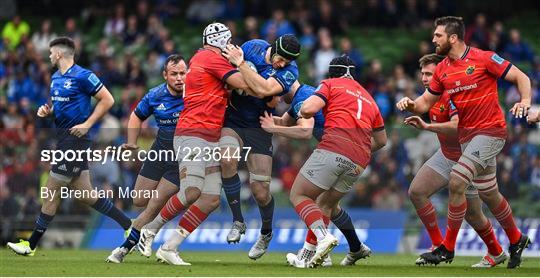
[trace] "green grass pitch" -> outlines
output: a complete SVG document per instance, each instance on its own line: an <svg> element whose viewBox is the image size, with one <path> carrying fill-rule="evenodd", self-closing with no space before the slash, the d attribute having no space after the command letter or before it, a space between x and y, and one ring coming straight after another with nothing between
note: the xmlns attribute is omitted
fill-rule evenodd
<svg viewBox="0 0 540 278"><path fill-rule="evenodd" d="M234 251L230 252L185 252L180 255L185 260L192 263L192 266L174 266L157 263L153 257L148 259L135 252L129 255L123 264L106 263L105 258L109 255L109 251L69 250L37 250L36 255L32 257L18 256L5 248L0 250L0 276L175 276L295 276L486 276L540 276L540 258L525 258L521 268L510 270L504 265L491 269L473 269L469 266L478 261L480 257L457 257L452 264L442 264L438 266L429 266L419 267L414 264L416 255L389 255L375 254L366 260L359 261L356 266L344 267L338 265L345 254L331 254L335 266L315 269L296 269L286 265L284 253L269 253L257 261L253 261L248 258L246 253Z"/></svg>

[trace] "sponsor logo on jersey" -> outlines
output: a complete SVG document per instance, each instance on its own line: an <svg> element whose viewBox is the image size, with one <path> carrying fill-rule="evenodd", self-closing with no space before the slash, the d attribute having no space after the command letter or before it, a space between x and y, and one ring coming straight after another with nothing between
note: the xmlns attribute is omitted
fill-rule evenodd
<svg viewBox="0 0 540 278"><path fill-rule="evenodd" d="M88 77L88 79L93 86L95 86L100 83L100 81L97 76L93 73Z"/></svg>
<svg viewBox="0 0 540 278"><path fill-rule="evenodd" d="M289 85L291 85L296 79L293 73L289 71L286 71L284 75L283 76L285 80L285 82Z"/></svg>
<svg viewBox="0 0 540 278"><path fill-rule="evenodd" d="M63 87L66 89L70 89L72 85L72 81L71 79L67 79L64 83Z"/></svg>
<svg viewBox="0 0 540 278"><path fill-rule="evenodd" d="M65 164L62 164L62 165L58 167L58 169L63 171L67 171L67 168Z"/></svg>
<svg viewBox="0 0 540 278"><path fill-rule="evenodd" d="M439 108L439 109L441 113L445 111L446 109L444 104L441 104Z"/></svg>
<svg viewBox="0 0 540 278"><path fill-rule="evenodd" d="M166 110L166 108L162 102L156 109L157 110L161 111Z"/></svg>
<svg viewBox="0 0 540 278"><path fill-rule="evenodd" d="M468 76L469 75L473 74L473 73L475 70L475 66L468 66L465 72Z"/></svg>
<svg viewBox="0 0 540 278"><path fill-rule="evenodd" d="M505 61L503 58L496 54L493 54L491 57L491 59L495 62L500 65Z"/></svg>

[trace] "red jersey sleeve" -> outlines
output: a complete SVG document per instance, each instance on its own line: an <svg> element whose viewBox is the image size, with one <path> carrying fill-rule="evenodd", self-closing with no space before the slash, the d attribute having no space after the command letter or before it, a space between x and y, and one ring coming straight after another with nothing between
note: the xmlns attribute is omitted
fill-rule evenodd
<svg viewBox="0 0 540 278"><path fill-rule="evenodd" d="M431 80L428 88L427 89L429 92L435 95L440 95L444 92L444 88L442 83L440 79L441 68L443 63L442 62L437 65L437 66Z"/></svg>
<svg viewBox="0 0 540 278"><path fill-rule="evenodd" d="M373 128L373 131L377 132L380 131L384 130L384 121L379 109L376 105L376 114L372 124Z"/></svg>
<svg viewBox="0 0 540 278"><path fill-rule="evenodd" d="M320 85L316 88L314 95L315 95L323 99L325 103L327 103L329 98L330 98L330 85L329 85L327 80L323 80Z"/></svg>
<svg viewBox="0 0 540 278"><path fill-rule="evenodd" d="M498 55L494 52L490 51L486 51L484 57L486 69L488 72L497 78L504 78L512 66L512 64Z"/></svg>
<svg viewBox="0 0 540 278"><path fill-rule="evenodd" d="M224 58L222 57L221 57L217 59L210 59L210 63L208 64L207 71L214 76L219 79L223 81L224 81L231 75L237 72L238 72L238 70Z"/></svg>

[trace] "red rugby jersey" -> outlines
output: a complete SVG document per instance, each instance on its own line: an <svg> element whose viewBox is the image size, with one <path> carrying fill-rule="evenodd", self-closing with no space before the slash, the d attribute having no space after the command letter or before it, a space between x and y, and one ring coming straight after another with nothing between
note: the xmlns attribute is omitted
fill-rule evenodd
<svg viewBox="0 0 540 278"><path fill-rule="evenodd" d="M372 132L384 129L384 122L378 107L376 103L369 93L359 84L355 80L343 78L324 79L314 93L326 102L323 112L325 117L324 132L322 139L317 148L328 150L345 156L364 168L368 165L371 157L371 142Z"/></svg>
<svg viewBox="0 0 540 278"><path fill-rule="evenodd" d="M503 111L499 105L497 86L497 78L504 78L512 65L494 52L485 51L468 46L461 59L453 60L447 57L441 62L437 66L428 90L432 93L438 95L446 92L459 112L458 136L460 144L467 142L477 135L485 135L502 138L506 138L506 125Z"/></svg>
<svg viewBox="0 0 540 278"><path fill-rule="evenodd" d="M450 121L453 116L458 114L456 109L449 97L447 93L443 93L441 97L437 103L432 106L429 112L429 116L432 122L438 123L442 123ZM440 143L441 149L445 157L449 159L457 162L461 155L461 148L458 139L457 135L454 136L437 133L437 136Z"/></svg>
<svg viewBox="0 0 540 278"><path fill-rule="evenodd" d="M189 69L186 75L184 94L184 109L180 114L175 134L177 136L194 136L199 137L211 142L216 142L219 140L223 123L228 100L228 93L225 87L225 80L231 75L238 71L223 56L210 50L204 49L199 49L189 62Z"/></svg>

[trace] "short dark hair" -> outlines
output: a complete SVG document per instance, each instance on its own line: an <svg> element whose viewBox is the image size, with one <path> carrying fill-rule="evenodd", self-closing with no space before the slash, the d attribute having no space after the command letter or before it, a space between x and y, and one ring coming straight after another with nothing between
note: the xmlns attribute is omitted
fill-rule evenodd
<svg viewBox="0 0 540 278"><path fill-rule="evenodd" d="M462 17L448 16L444 16L446 17L441 17L436 19L434 23L434 27L441 26L445 26L445 31L449 36L455 34L456 34L459 40L464 40L465 31L465 27L464 22Z"/></svg>
<svg viewBox="0 0 540 278"><path fill-rule="evenodd" d="M75 45L74 40L68 37L58 37L54 39L49 43L49 47L58 46L58 45L67 47L73 51L75 50Z"/></svg>
<svg viewBox="0 0 540 278"><path fill-rule="evenodd" d="M423 67L430 64L434 64L436 65L441 62L444 58L444 56L438 55L434 53L430 54L428 54L421 57L419 60L420 67Z"/></svg>
<svg viewBox="0 0 540 278"><path fill-rule="evenodd" d="M173 54L169 56L168 56L163 65L163 71L167 71L167 67L169 63L176 64L180 63L179 62L184 60L184 57L178 54Z"/></svg>

